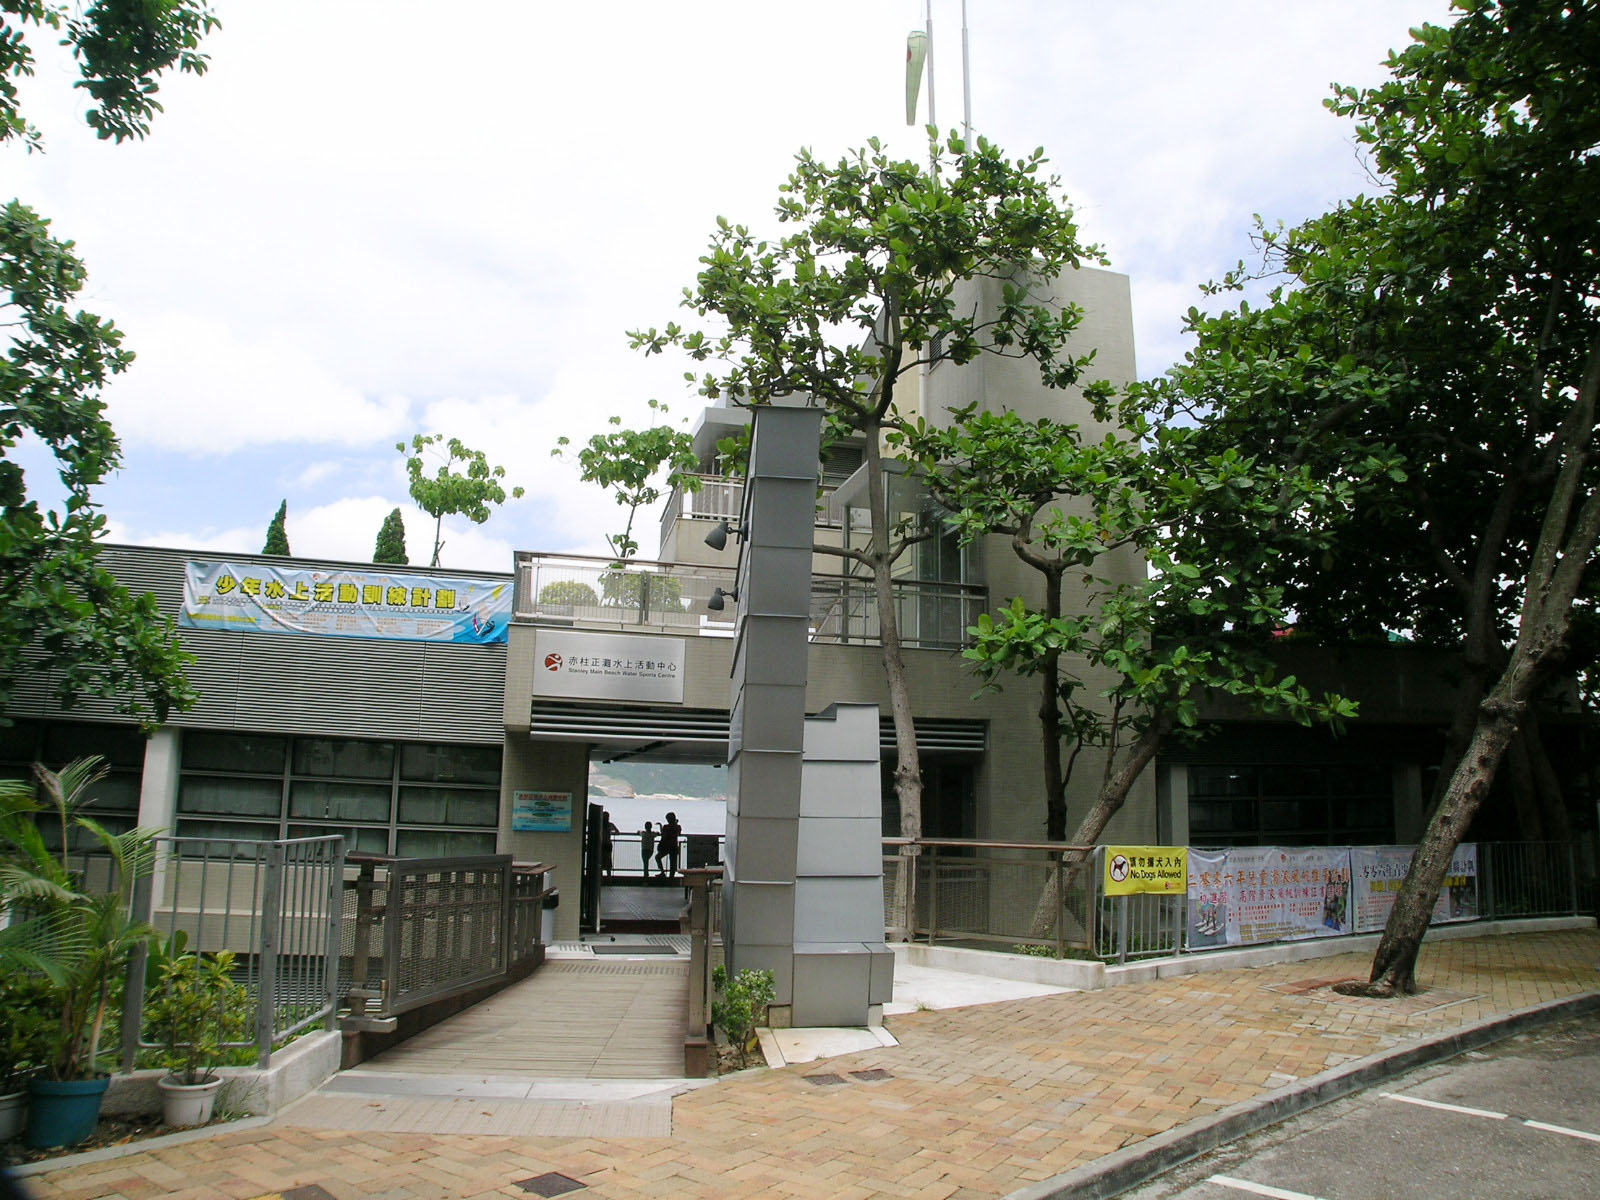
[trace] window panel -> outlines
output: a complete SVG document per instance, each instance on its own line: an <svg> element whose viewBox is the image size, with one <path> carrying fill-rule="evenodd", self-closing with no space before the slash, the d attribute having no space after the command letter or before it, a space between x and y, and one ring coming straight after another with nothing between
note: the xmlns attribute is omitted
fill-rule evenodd
<svg viewBox="0 0 1600 1200"><path fill-rule="evenodd" d="M290 825L288 837L295 838L340 835L344 837L346 853L385 855L389 853L388 842L389 836L387 828L379 828L355 826L307 825Z"/></svg>
<svg viewBox="0 0 1600 1200"><path fill-rule="evenodd" d="M401 779L432 783L465 783L498 784L500 780L501 756L499 747L406 744L401 747Z"/></svg>
<svg viewBox="0 0 1600 1200"><path fill-rule="evenodd" d="M291 784L290 817L357 821L388 824L390 818L391 789L385 785L296 781Z"/></svg>
<svg viewBox="0 0 1600 1200"><path fill-rule="evenodd" d="M99 755L111 766L142 767L146 739L137 730L108 725L70 724L51 724L46 727L42 755L45 762L57 766L85 756Z"/></svg>
<svg viewBox="0 0 1600 1200"><path fill-rule="evenodd" d="M258 841L276 839L279 825L275 822L256 823L193 819L179 819L177 833L179 837L205 838Z"/></svg>
<svg viewBox="0 0 1600 1200"><path fill-rule="evenodd" d="M405 824L455 825L465 826L496 826L499 815L499 797L497 792L436 788L404 787L400 794L398 820Z"/></svg>
<svg viewBox="0 0 1600 1200"><path fill-rule="evenodd" d="M178 802L179 813L206 813L257 816L278 820L282 804L282 785L279 780L195 775L186 775L181 778Z"/></svg>
<svg viewBox="0 0 1600 1200"><path fill-rule="evenodd" d="M1191 796L1252 796L1256 794L1256 774L1254 768L1238 767L1195 766L1190 768L1190 784L1189 791Z"/></svg>
<svg viewBox="0 0 1600 1200"><path fill-rule="evenodd" d="M184 770L207 770L245 773L282 774L287 757L288 738L279 736L240 734L193 731L184 733L182 744L182 765Z"/></svg>
<svg viewBox="0 0 1600 1200"><path fill-rule="evenodd" d="M491 833L470 833L428 830L415 830L401 829L397 832L396 853L399 857L424 858L484 854L493 854L495 850L495 835Z"/></svg>
<svg viewBox="0 0 1600 1200"><path fill-rule="evenodd" d="M300 738L295 740L293 770L294 775L334 776L342 778L387 779L392 777L395 747L392 743L349 740Z"/></svg>

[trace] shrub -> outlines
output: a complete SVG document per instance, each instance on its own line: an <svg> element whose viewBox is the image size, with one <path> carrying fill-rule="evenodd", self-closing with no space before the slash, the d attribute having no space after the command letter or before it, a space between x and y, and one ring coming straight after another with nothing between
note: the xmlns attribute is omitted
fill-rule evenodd
<svg viewBox="0 0 1600 1200"><path fill-rule="evenodd" d="M712 1006L712 1022L724 1035L729 1043L737 1048L741 1067L747 1064L749 1052L756 1041L755 1032L757 1025L765 1023L768 1006L773 1002L775 991L774 976L770 970L743 970L730 979L725 967L719 965L713 971L713 985L718 995Z"/></svg>
<svg viewBox="0 0 1600 1200"><path fill-rule="evenodd" d="M545 585L539 593L538 600L541 605L584 606L598 606L599 599L594 589L587 584L577 580L558 580Z"/></svg>

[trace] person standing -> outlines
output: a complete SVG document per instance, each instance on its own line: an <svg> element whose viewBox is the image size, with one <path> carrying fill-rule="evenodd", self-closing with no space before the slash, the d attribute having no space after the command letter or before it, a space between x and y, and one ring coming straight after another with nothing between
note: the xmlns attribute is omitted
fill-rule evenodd
<svg viewBox="0 0 1600 1200"><path fill-rule="evenodd" d="M671 879L678 873L682 827L674 813L669 811L660 831L660 839L656 857L658 871L665 857L667 864L665 874L667 879Z"/></svg>
<svg viewBox="0 0 1600 1200"><path fill-rule="evenodd" d="M655 851L657 836L649 820L643 822L643 828L640 834L640 841L643 875L646 882L649 880L652 855Z"/></svg>

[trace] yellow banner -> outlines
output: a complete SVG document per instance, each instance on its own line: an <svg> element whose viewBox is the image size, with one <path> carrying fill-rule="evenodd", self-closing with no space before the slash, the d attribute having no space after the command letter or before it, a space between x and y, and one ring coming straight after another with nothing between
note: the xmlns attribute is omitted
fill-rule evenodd
<svg viewBox="0 0 1600 1200"><path fill-rule="evenodd" d="M1188 868L1188 851L1186 847L1140 846L1106 846L1104 853L1104 895L1123 895L1143 893L1180 894L1187 892Z"/></svg>

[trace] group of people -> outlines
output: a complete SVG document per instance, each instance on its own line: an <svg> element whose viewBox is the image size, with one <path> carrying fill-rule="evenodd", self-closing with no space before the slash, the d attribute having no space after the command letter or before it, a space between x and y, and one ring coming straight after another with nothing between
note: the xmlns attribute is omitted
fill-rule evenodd
<svg viewBox="0 0 1600 1200"><path fill-rule="evenodd" d="M639 835L643 873L647 881L651 876L651 863L653 857L657 876L669 880L679 873L683 830L675 813L668 811L665 822L654 828L651 821L645 821ZM602 872L608 879L613 875L613 837L620 832L612 821L606 819L602 840Z"/></svg>

